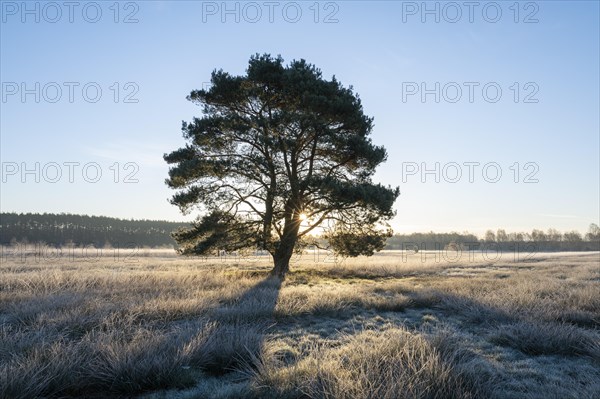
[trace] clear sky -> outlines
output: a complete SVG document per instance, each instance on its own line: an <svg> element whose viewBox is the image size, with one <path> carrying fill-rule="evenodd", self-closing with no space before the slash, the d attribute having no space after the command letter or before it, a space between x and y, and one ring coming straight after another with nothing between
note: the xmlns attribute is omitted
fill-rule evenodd
<svg viewBox="0 0 600 399"><path fill-rule="evenodd" d="M599 3L595 1L489 2L378 2L374 1L302 2L203 2L197 1L83 2L1 2L1 111L2 211L31 212L65 212L131 218L186 220L167 200L173 194L164 184L168 169L161 156L185 144L180 133L181 121L200 115L200 109L184 99L190 91L206 85L214 68L242 75L252 53L281 54L286 61L303 58L319 67L327 79L333 75L360 94L366 114L375 117L374 142L386 146L390 157L377 173L377 181L402 188L393 225L396 231L469 231L481 234L485 229L529 230L533 228L586 231L591 222L599 223L600 160L599 91Z"/></svg>

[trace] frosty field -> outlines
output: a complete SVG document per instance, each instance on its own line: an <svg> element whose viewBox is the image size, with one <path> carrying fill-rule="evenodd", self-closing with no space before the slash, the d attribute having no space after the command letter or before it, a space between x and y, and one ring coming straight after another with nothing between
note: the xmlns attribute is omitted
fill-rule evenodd
<svg viewBox="0 0 600 399"><path fill-rule="evenodd" d="M492 261L479 254L453 262L430 255L383 252L373 257L327 262L308 253L292 264L291 271L283 282L269 276L269 260L179 258L169 251L147 250L124 258L107 255L94 259L76 256L38 261L34 258L4 257L0 269L0 398L63 397L237 398L600 398L600 258L598 253L544 253L517 259L511 253Z"/></svg>

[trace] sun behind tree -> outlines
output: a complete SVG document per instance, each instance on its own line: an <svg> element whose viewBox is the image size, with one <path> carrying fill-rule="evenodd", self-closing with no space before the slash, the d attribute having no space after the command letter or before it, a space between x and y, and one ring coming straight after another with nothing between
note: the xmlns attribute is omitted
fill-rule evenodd
<svg viewBox="0 0 600 399"><path fill-rule="evenodd" d="M182 132L189 144L163 157L171 166L167 186L179 190L170 201L186 214L196 207L202 212L191 228L177 231L174 236L184 254L205 254L215 250L264 249L272 255L274 262L273 274L283 277L289 269L289 261L295 249L308 244L307 238L314 229L325 224L330 227L322 235L338 253L347 256L370 255L383 248L392 231L386 222L394 216L393 204L399 194L399 188L386 187L372 182L376 167L385 161L387 154L383 147L373 145L369 137L374 120L364 115L360 100L351 88L345 88L333 77L330 81L323 79L321 71L304 60L293 61L285 67L281 56L275 58L265 54L251 57L245 76L233 76L221 70L212 73L210 90L193 90L187 99L202 106L203 116L183 125Z"/></svg>

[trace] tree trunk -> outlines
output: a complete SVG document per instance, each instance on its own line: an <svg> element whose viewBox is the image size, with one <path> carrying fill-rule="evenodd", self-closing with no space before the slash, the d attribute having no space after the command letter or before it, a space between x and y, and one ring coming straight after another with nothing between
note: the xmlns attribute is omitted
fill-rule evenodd
<svg viewBox="0 0 600 399"><path fill-rule="evenodd" d="M273 255L274 266L271 273L273 275L283 279L289 270L289 263L293 253L295 241L291 246L289 242L281 242L279 247Z"/></svg>
<svg viewBox="0 0 600 399"><path fill-rule="evenodd" d="M296 245L299 223L288 223L284 228L284 234L277 248L273 254L274 266L271 273L275 276L279 277L283 279L289 270L289 263Z"/></svg>
<svg viewBox="0 0 600 399"><path fill-rule="evenodd" d="M289 270L289 262L290 258L283 257L279 258L274 258L274 267L271 272L271 274L280 278L280 279L284 279L286 274Z"/></svg>
<svg viewBox="0 0 600 399"><path fill-rule="evenodd" d="M283 279L289 270L289 262L292 256L298 237L298 233L300 225L299 213L297 205L300 201L291 199L286 202L286 211L285 222L281 239L278 246L273 254L274 266L271 273L273 275Z"/></svg>

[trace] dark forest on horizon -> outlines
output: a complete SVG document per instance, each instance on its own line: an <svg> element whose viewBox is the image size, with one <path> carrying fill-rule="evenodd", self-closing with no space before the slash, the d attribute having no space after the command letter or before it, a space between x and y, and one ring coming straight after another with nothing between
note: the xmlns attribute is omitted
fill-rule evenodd
<svg viewBox="0 0 600 399"><path fill-rule="evenodd" d="M154 220L131 220L108 217L69 214L7 213L2 212L0 216L0 245L6 245L43 243L50 246L61 247L69 245L103 247L132 246L150 248L171 248L177 246L170 234L179 228L189 226L189 223ZM595 224L591 224L589 230L584 234L576 231L560 232L555 229L542 230L534 229L530 232L507 232L501 228L495 231L488 230L483 237L467 232L438 233L434 232L402 234L398 233L389 238L385 250L434 250L447 249L478 250L484 248L495 248L503 250L510 250L535 243L537 251L579 251L600 250L600 228Z"/></svg>

